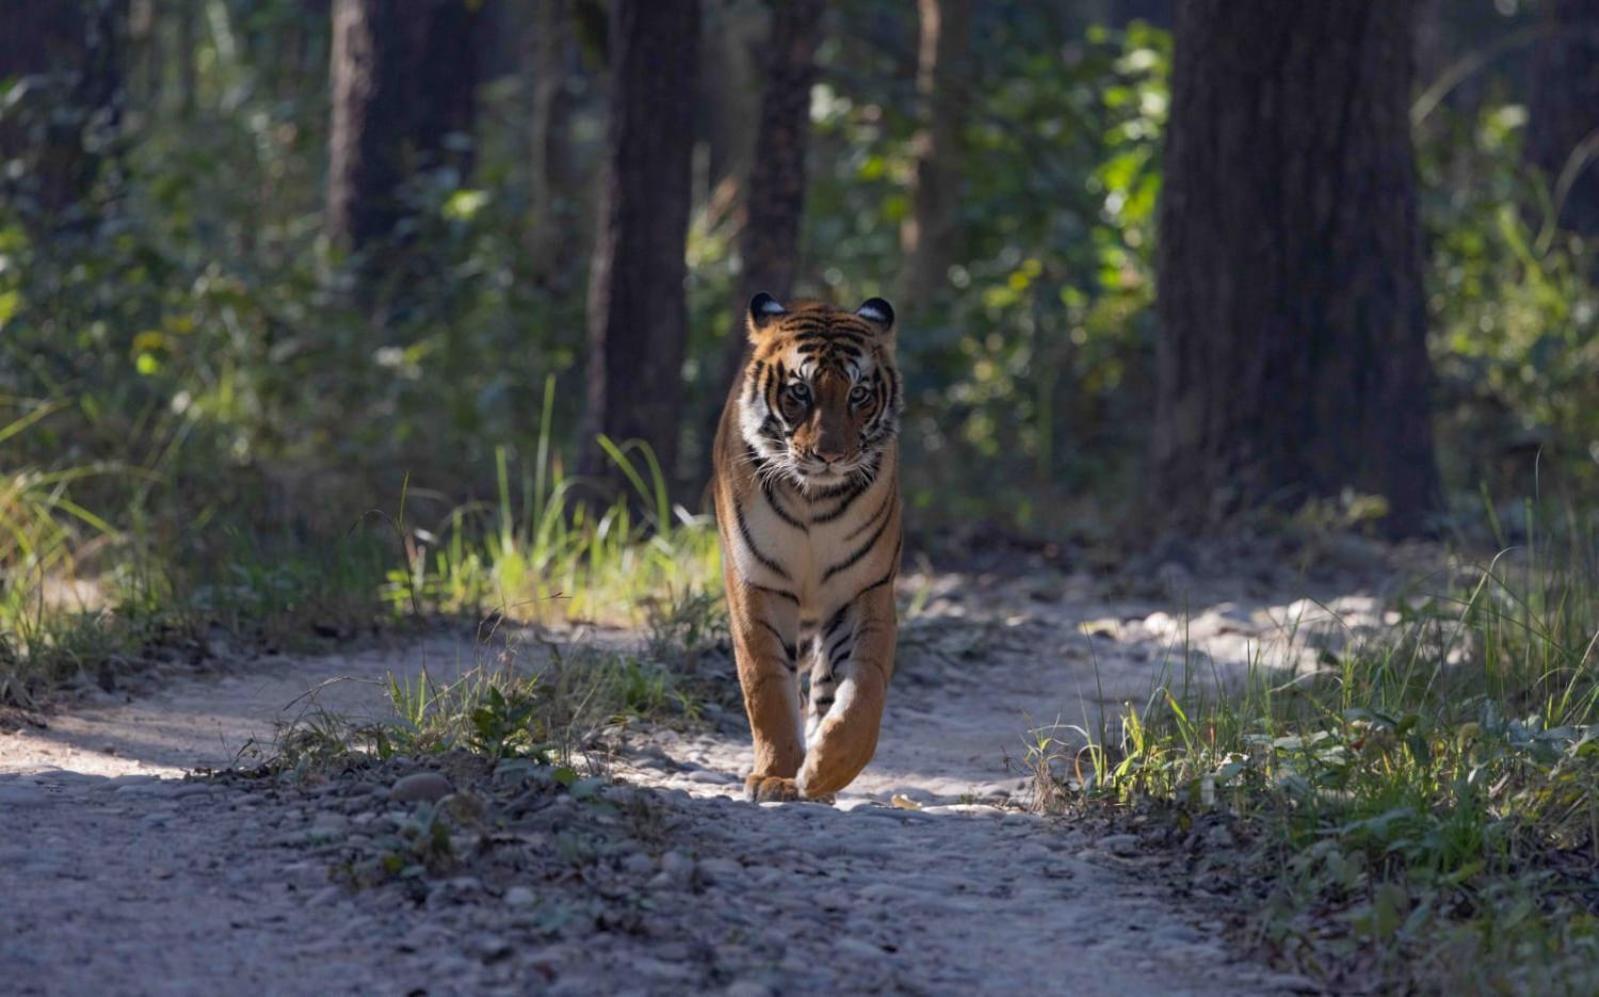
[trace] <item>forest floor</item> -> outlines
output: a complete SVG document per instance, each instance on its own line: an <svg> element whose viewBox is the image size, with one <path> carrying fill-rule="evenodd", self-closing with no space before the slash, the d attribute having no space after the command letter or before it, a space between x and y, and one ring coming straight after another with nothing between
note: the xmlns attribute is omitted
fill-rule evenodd
<svg viewBox="0 0 1599 997"><path fill-rule="evenodd" d="M1370 580L1284 581L1281 574L1241 571L1199 584L1181 564L1161 564L1136 585L1050 570L909 574L900 590L910 601L878 756L835 804L750 805L739 799L749 740L741 716L709 704L697 726L633 725L617 739L603 778L564 788L542 774L456 755L358 765L298 779L185 774L229 767L249 743L270 744L278 724L304 713L306 690L341 716L387 716L386 675L446 677L476 667L485 652L472 641L441 636L327 657L259 659L165 681L138 696L100 694L0 732L0 977L12 993L474 993L544 989L558 993L1270 993L1315 991L1310 980L1273 971L1243 956L1224 897L1178 897L1161 871L1170 861L1136 836L1027 812L1026 731L1058 723L1096 726L1100 710L1144 699L1189 657L1204 662L1204 682L1226 681L1257 661L1290 662L1380 616ZM415 796L434 795L425 769L449 780L451 821L418 830ZM623 645L643 637L623 630L542 633L542 640ZM393 877L381 841L409 840L420 868Z"/></svg>

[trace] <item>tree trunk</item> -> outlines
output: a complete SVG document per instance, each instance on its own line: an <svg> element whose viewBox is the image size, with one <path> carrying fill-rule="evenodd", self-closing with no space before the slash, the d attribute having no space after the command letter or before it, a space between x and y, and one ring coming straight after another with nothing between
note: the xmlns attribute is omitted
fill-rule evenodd
<svg viewBox="0 0 1599 997"><path fill-rule="evenodd" d="M123 38L127 20L126 0L58 0L46 4L30 0L0 0L0 80L24 87L0 123L0 161L20 161L20 172L0 171L0 200L20 213L36 236L77 226L89 219L81 204L90 195L109 154L115 150L125 94Z"/></svg>
<svg viewBox="0 0 1599 997"><path fill-rule="evenodd" d="M906 258L899 292L906 312L911 314L947 282L948 269L954 259L959 231L958 218L961 138L970 26L971 0L918 0L920 30L917 83L922 126L912 142L916 164L912 190L912 212L901 227L901 244Z"/></svg>
<svg viewBox="0 0 1599 997"><path fill-rule="evenodd" d="M456 169L463 183L470 177L475 161L474 144L476 97L484 39L480 35L484 17L481 3L466 0L403 0L407 5L409 50L406 54L410 121L409 134L416 169L429 170L447 166Z"/></svg>
<svg viewBox="0 0 1599 997"><path fill-rule="evenodd" d="M1157 28L1170 29L1172 21L1172 10L1173 0L1114 0L1112 7L1112 24L1119 28L1124 27L1136 20L1144 21Z"/></svg>
<svg viewBox="0 0 1599 997"><path fill-rule="evenodd" d="M1561 226L1588 236L1599 235L1599 0L1544 0L1546 33L1539 42L1534 60L1526 151L1527 159L1545 173L1557 202Z"/></svg>
<svg viewBox="0 0 1599 997"><path fill-rule="evenodd" d="M1441 498L1432 445L1420 241L1408 116L1413 50L1410 0L1352 0L1337 4L1286 4L1273 0L1179 0L1176 9L1176 47L1160 221L1158 387L1152 492L1177 525L1198 526L1261 505L1285 508L1347 489L1383 496L1387 503L1386 528L1395 535L1420 533Z"/></svg>
<svg viewBox="0 0 1599 997"><path fill-rule="evenodd" d="M533 91L530 188L533 216L529 232L529 246L533 269L546 284L562 290L572 269L570 254L572 231L577 227L574 168L572 164L569 133L572 101L567 85L574 49L570 0L539 0L532 35Z"/></svg>
<svg viewBox="0 0 1599 997"><path fill-rule="evenodd" d="M806 161L810 132L810 91L816 76L815 56L825 4L820 0L784 0L774 4L768 44L764 47L764 88L761 95L759 118L739 227L740 278L730 312L733 317L724 360L724 384L732 381L746 351L745 319L749 300L762 289L786 301L793 291L807 181ZM716 393L718 409L724 394Z"/></svg>
<svg viewBox="0 0 1599 997"><path fill-rule="evenodd" d="M405 63L405 38L394 0L334 0L331 63L332 112L326 229L335 244L358 254L390 236L401 214L397 191L404 176L404 140L407 129Z"/></svg>
<svg viewBox="0 0 1599 997"><path fill-rule="evenodd" d="M602 432L618 442L639 438L651 447L670 481L674 477L687 320L684 286L684 256L691 197L692 128L700 18L697 0L618 0L612 9L609 37L612 72L608 142L588 300L588 406L585 442ZM617 479L599 449L590 443L582 467L587 474Z"/></svg>

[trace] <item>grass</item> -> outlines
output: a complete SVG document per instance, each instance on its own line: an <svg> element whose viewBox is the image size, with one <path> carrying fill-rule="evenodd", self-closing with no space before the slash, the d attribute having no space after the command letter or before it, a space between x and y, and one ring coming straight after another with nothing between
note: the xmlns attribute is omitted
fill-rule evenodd
<svg viewBox="0 0 1599 997"><path fill-rule="evenodd" d="M651 452L637 444L599 440L633 491L605 505L586 497L583 481L565 474L550 437L554 398L552 384L546 386L542 427L532 464L517 468L504 448L496 450L497 501L459 506L430 528L414 522L414 497L403 487L391 512L373 511L333 537L255 523L228 507L255 503L247 497L190 508L178 497L162 512L150 512L150 494L194 492L168 473L126 468L0 469L0 705L32 705L54 688L94 678L109 688L118 669L178 653L201 658L220 652L216 642L253 650L315 650L319 645L398 623L430 623L443 619L525 622L593 621L630 625L651 623L680 603L699 603L702 618L719 586L719 552L710 522L671 505L663 475ZM114 474L139 482L139 489L108 490L128 497L121 516L105 518L73 500L72 486ZM0 430L0 442L32 430L52 409L41 405Z"/></svg>
<svg viewBox="0 0 1599 997"><path fill-rule="evenodd" d="M1127 706L1109 727L1088 733L1086 746L1040 729L1029 744L1043 808L1057 810L1109 806L1113 813L1155 813L1157 825L1182 829L1225 817L1249 845L1198 860L1197 871L1253 896L1247 938L1288 964L1330 982L1376 979L1378 988L1480 992L1592 992L1599 987L1599 554L1593 523L1570 514L1559 530L1494 558L1437 598L1401 598L1393 625L1324 656L1320 673L1298 677L1258 661L1240 689L1218 689L1186 652L1145 703Z"/></svg>
<svg viewBox="0 0 1599 997"><path fill-rule="evenodd" d="M383 689L393 714L384 720L361 722L322 707L318 688L307 693L295 718L281 725L271 745L251 744L242 754L272 771L305 774L344 767L366 758L423 757L462 752L496 763L517 760L556 768L556 778L571 781L580 770L601 771L618 731L638 721L696 724L706 703L730 699L727 675L713 676L699 666L707 647L685 643L685 638L714 641L715 623L698 599L658 617L641 652L614 650L588 644L564 645L517 633L489 632L477 645L475 665L451 681L440 681L425 669L413 677L388 676Z"/></svg>

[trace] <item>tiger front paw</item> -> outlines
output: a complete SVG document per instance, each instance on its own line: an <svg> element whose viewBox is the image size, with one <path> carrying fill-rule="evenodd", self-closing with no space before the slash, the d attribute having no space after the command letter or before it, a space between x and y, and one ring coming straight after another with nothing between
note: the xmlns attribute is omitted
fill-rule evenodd
<svg viewBox="0 0 1599 997"><path fill-rule="evenodd" d="M795 779L789 778L757 774L752 774L746 778L746 795L751 802L790 802L802 799Z"/></svg>

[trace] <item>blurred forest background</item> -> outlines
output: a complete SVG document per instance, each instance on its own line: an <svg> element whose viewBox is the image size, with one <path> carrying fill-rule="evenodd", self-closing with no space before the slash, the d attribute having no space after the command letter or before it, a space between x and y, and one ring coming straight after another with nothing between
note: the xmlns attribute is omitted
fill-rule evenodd
<svg viewBox="0 0 1599 997"><path fill-rule="evenodd" d="M685 581L715 554L699 520L709 433L738 360L742 307L756 289L852 304L878 293L896 303L907 395L904 484L913 540L986 531L1037 543L1126 544L1249 515L1296 516L1401 535L1450 533L1541 488L1579 498L1599 484L1599 4L1589 0L1428 0L1288 5L1265 0L616 0L0 0L0 658L68 644L51 605L162 627L255 626L289 615L294 630L346 633L376 599L413 611L581 594L610 555L621 601Z"/></svg>

